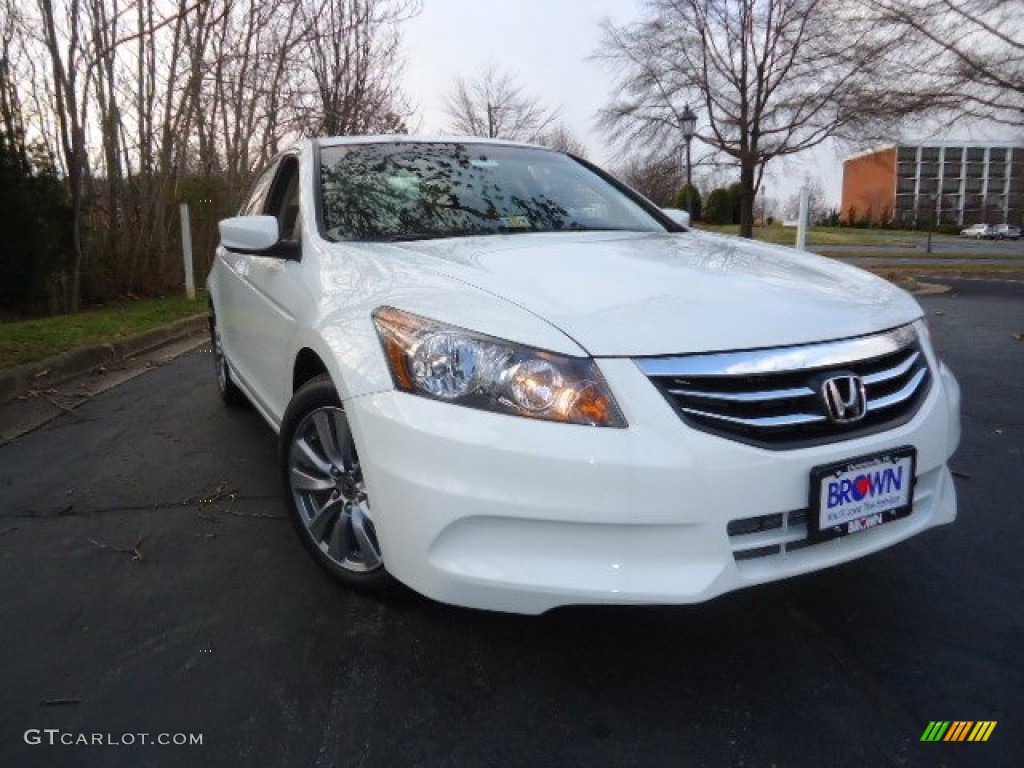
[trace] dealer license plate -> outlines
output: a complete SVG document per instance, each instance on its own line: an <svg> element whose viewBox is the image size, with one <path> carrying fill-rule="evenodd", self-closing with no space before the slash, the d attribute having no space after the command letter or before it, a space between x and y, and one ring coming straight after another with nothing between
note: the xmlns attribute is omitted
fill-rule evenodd
<svg viewBox="0 0 1024 768"><path fill-rule="evenodd" d="M826 538L858 532L911 514L915 477L916 449L908 446L825 466L816 467L811 471L809 533L812 538Z"/></svg>

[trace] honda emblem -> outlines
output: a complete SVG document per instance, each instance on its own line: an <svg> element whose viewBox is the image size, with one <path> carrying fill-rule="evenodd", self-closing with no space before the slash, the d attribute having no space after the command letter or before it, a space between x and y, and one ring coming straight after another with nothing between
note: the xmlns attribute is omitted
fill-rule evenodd
<svg viewBox="0 0 1024 768"><path fill-rule="evenodd" d="M855 375L842 375L827 379L822 386L822 394L827 415L833 423L842 424L856 422L863 418L867 411L867 402L865 386L860 377Z"/></svg>

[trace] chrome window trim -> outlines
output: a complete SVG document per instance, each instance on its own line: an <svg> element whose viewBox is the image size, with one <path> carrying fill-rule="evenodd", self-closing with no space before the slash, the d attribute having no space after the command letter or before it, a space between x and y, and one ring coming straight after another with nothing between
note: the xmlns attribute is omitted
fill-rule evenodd
<svg viewBox="0 0 1024 768"><path fill-rule="evenodd" d="M802 345L731 352L705 353L668 357L633 358L634 362L644 374L650 377L729 376L800 372L806 370L846 365L898 352L916 341L919 336L912 323L883 333L835 341Z"/></svg>

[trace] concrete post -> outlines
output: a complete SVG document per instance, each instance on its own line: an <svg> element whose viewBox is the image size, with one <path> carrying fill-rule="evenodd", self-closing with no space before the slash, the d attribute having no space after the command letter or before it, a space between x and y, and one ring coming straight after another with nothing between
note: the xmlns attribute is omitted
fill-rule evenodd
<svg viewBox="0 0 1024 768"><path fill-rule="evenodd" d="M191 233L189 207L187 203L180 203L181 233L184 266L186 295L189 300L194 300L196 295L195 288Z"/></svg>
<svg viewBox="0 0 1024 768"><path fill-rule="evenodd" d="M795 249L802 251L806 249L806 233L808 224L809 210L809 188L805 186L800 188L800 195L798 225Z"/></svg>

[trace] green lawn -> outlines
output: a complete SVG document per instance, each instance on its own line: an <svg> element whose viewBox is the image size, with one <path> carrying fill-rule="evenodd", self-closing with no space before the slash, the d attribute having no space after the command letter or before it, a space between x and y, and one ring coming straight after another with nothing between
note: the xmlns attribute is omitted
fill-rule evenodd
<svg viewBox="0 0 1024 768"><path fill-rule="evenodd" d="M30 320L0 323L0 368L7 368L39 360L84 345L107 342L153 328L192 315L205 312L207 307L205 294L201 294L191 303L184 296L125 301L87 310L73 315L66 315Z"/></svg>
<svg viewBox="0 0 1024 768"><path fill-rule="evenodd" d="M924 232L897 230L880 230L826 227L812 227L808 229L807 241L810 246L845 245L872 245L882 247L911 246L925 240L928 235ZM755 239L772 243L791 246L795 244L797 231L796 227L786 227L777 224L764 227L759 226L754 229ZM714 225L698 223L695 228L725 234L738 234L739 229L738 225Z"/></svg>

